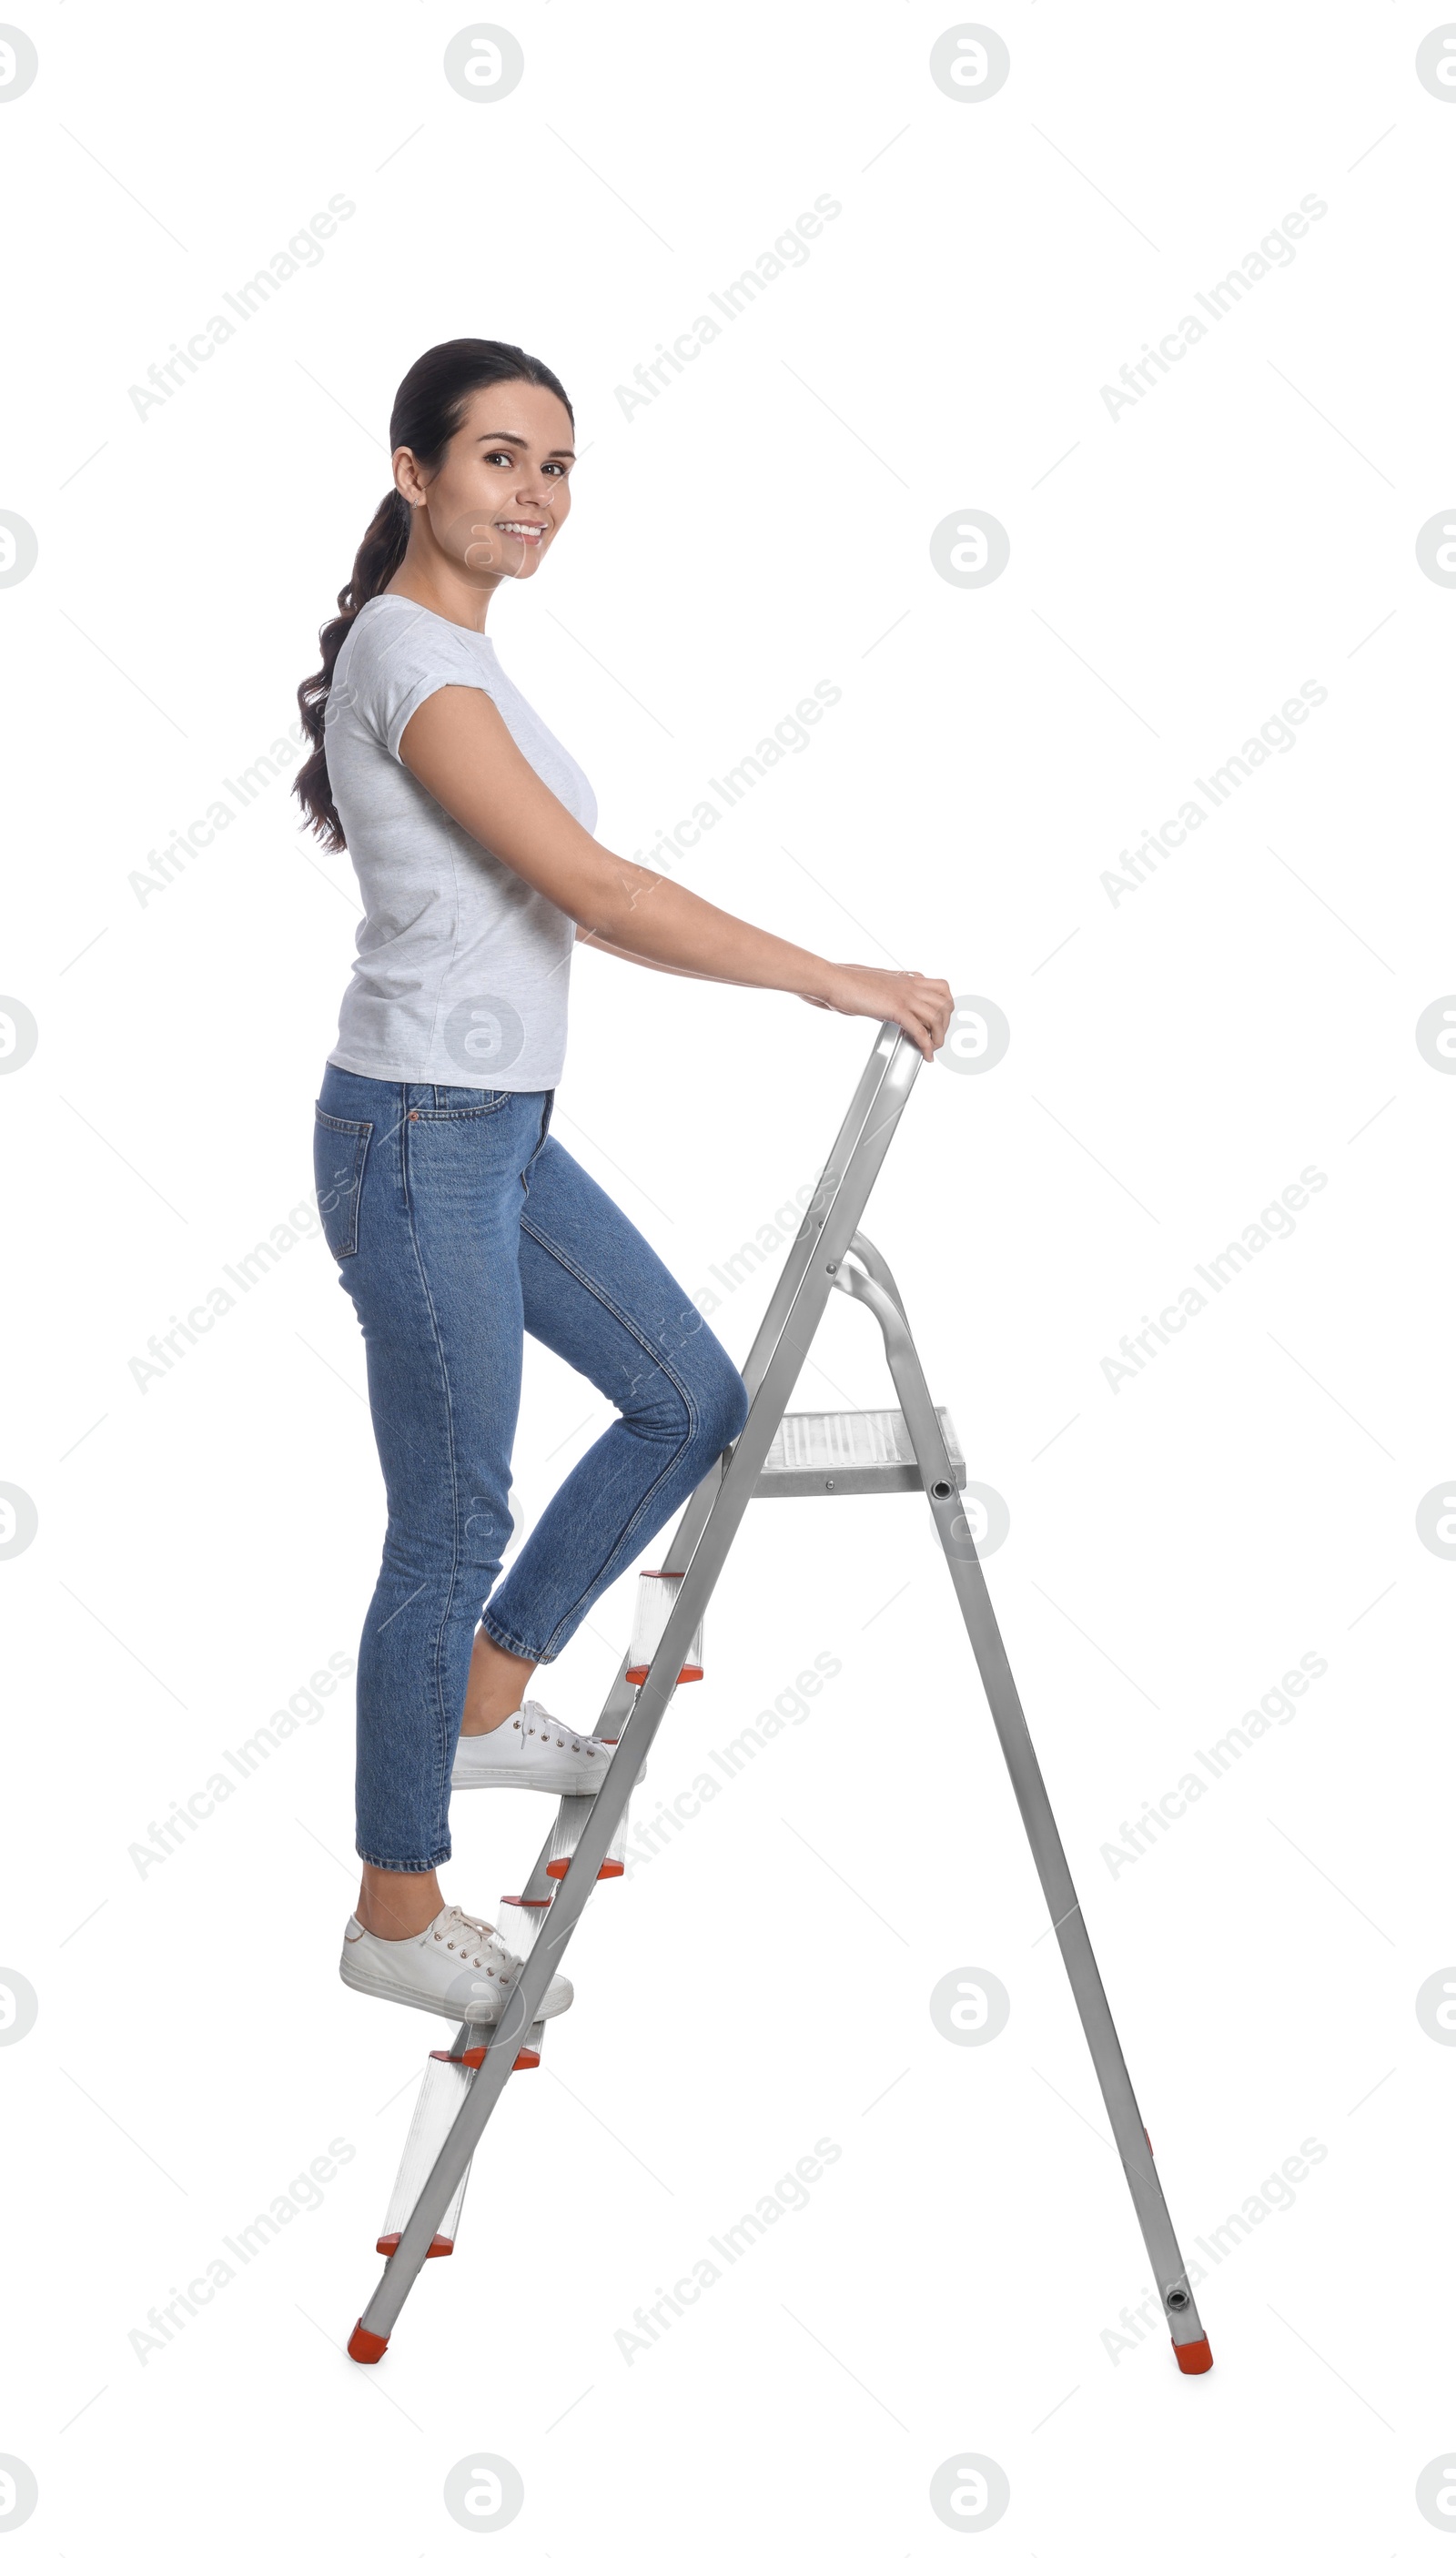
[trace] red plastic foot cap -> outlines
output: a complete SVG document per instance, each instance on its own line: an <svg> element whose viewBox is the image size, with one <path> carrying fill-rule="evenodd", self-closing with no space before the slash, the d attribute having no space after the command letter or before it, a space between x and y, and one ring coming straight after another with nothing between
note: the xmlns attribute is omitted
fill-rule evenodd
<svg viewBox="0 0 1456 2558"><path fill-rule="evenodd" d="M348 2343L347 2350L350 2356L361 2363L371 2364L381 2359L387 2348L388 2339L367 2332L359 2321Z"/></svg>
<svg viewBox="0 0 1456 2558"><path fill-rule="evenodd" d="M1174 2344L1173 2348L1180 2370L1186 2374L1200 2374L1209 2371L1213 2366L1212 2352L1209 2341L1205 2338L1188 2344Z"/></svg>

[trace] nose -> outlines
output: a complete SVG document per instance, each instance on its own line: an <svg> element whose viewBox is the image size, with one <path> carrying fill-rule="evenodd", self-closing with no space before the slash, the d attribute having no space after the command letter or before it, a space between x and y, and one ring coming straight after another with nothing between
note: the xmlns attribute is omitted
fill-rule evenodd
<svg viewBox="0 0 1456 2558"><path fill-rule="evenodd" d="M526 466L517 481L511 502L517 508L535 515L549 514L555 487Z"/></svg>

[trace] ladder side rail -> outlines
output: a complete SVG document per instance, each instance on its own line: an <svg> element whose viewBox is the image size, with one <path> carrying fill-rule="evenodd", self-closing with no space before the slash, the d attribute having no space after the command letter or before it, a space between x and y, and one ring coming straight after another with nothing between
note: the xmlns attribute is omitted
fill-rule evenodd
<svg viewBox="0 0 1456 2558"><path fill-rule="evenodd" d="M360 2324L370 2337L387 2339L448 2203L495 2108L540 1998L555 1975L676 1684L676 1680L780 1422L922 1060L897 1026L886 1024L855 1098L864 1109L853 1131L854 1108L839 1135L849 1147L843 1162L828 1165L805 1216L792 1299L761 1372L742 1431L729 1456L644 1684L640 1690L545 1924L527 1955L487 2052Z"/></svg>
<svg viewBox="0 0 1456 2558"><path fill-rule="evenodd" d="M896 1024L883 1022L854 1095L830 1149L741 1371L751 1399L757 1392L825 1221L857 1147L889 1084L899 1095L897 1118L921 1062L919 1053ZM725 1455L694 1490L673 1532L661 1570L682 1571L695 1548L719 1487L727 1460ZM639 1693L626 1677L631 1652L624 1652L593 1729L593 1738L619 1739ZM548 1830L521 1897L528 1901L550 1898L551 1881L545 1872L554 1833ZM889 1278L883 1262L871 1275ZM856 1234L851 1249L863 1239Z"/></svg>
<svg viewBox="0 0 1456 2558"><path fill-rule="evenodd" d="M1205 2336L1110 2010L962 1502L955 1487L942 1431L908 1324L883 1286L850 1267L835 1282L876 1314L884 1337L887 1358L993 1719L1175 2345L1198 2344Z"/></svg>
<svg viewBox="0 0 1456 2558"><path fill-rule="evenodd" d="M752 1397L766 1371L775 1345L790 1312L818 1237L834 1206L858 1147L872 1134L887 1103L897 1121L923 1060L918 1049L893 1022L882 1023L865 1069L827 1157L742 1369L745 1384Z"/></svg>

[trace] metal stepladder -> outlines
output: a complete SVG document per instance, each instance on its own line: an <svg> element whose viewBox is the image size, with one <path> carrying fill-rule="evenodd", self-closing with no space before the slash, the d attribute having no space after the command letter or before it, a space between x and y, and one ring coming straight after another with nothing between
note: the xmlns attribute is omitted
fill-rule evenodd
<svg viewBox="0 0 1456 2558"><path fill-rule="evenodd" d="M522 1960L504 2013L493 2028L466 2021L448 2052L431 2054L379 2250L389 2259L347 2347L356 2361L377 2362L422 2263L451 2251L471 2159L510 2074L537 2061L543 2028L531 2022L599 1878L623 1871L617 1848L629 1822L632 1791L696 1639L704 1613L750 1496L924 1489L945 1555L1073 1991L1182 2372L1206 2372L1213 2362L959 1494L967 1475L947 1412L933 1403L892 1273L857 1225L922 1062L917 1046L889 1022L883 1025L742 1370L751 1404L740 1436L689 1496L657 1580L676 1590L646 1668L625 1653L595 1728L613 1761L596 1796L566 1797L523 1891L500 1907L505 1949ZM898 1406L886 1413L788 1414L788 1401L834 1287L863 1303L879 1322Z"/></svg>

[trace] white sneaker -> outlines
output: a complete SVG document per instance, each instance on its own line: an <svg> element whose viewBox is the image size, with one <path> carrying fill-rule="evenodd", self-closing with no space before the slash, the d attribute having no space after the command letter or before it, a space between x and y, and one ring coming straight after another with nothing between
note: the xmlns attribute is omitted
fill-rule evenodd
<svg viewBox="0 0 1456 2558"><path fill-rule="evenodd" d="M361 1992L463 2022L467 2004L486 2003L485 2024L498 2023L522 1965L508 1954L494 1925L466 1915L458 1905L437 1913L421 1935L400 1940L383 1939L366 1931L353 1915L346 1928L339 1973L347 1985ZM558 1974L547 1988L536 2011L537 2020L558 2015L574 2002L572 1983Z"/></svg>
<svg viewBox="0 0 1456 2558"><path fill-rule="evenodd" d="M456 1788L493 1786L544 1790L560 1795L590 1795L599 1789L610 1765L614 1744L579 1734L527 1698L516 1715L491 1733L460 1737L453 1766L452 1784Z"/></svg>

